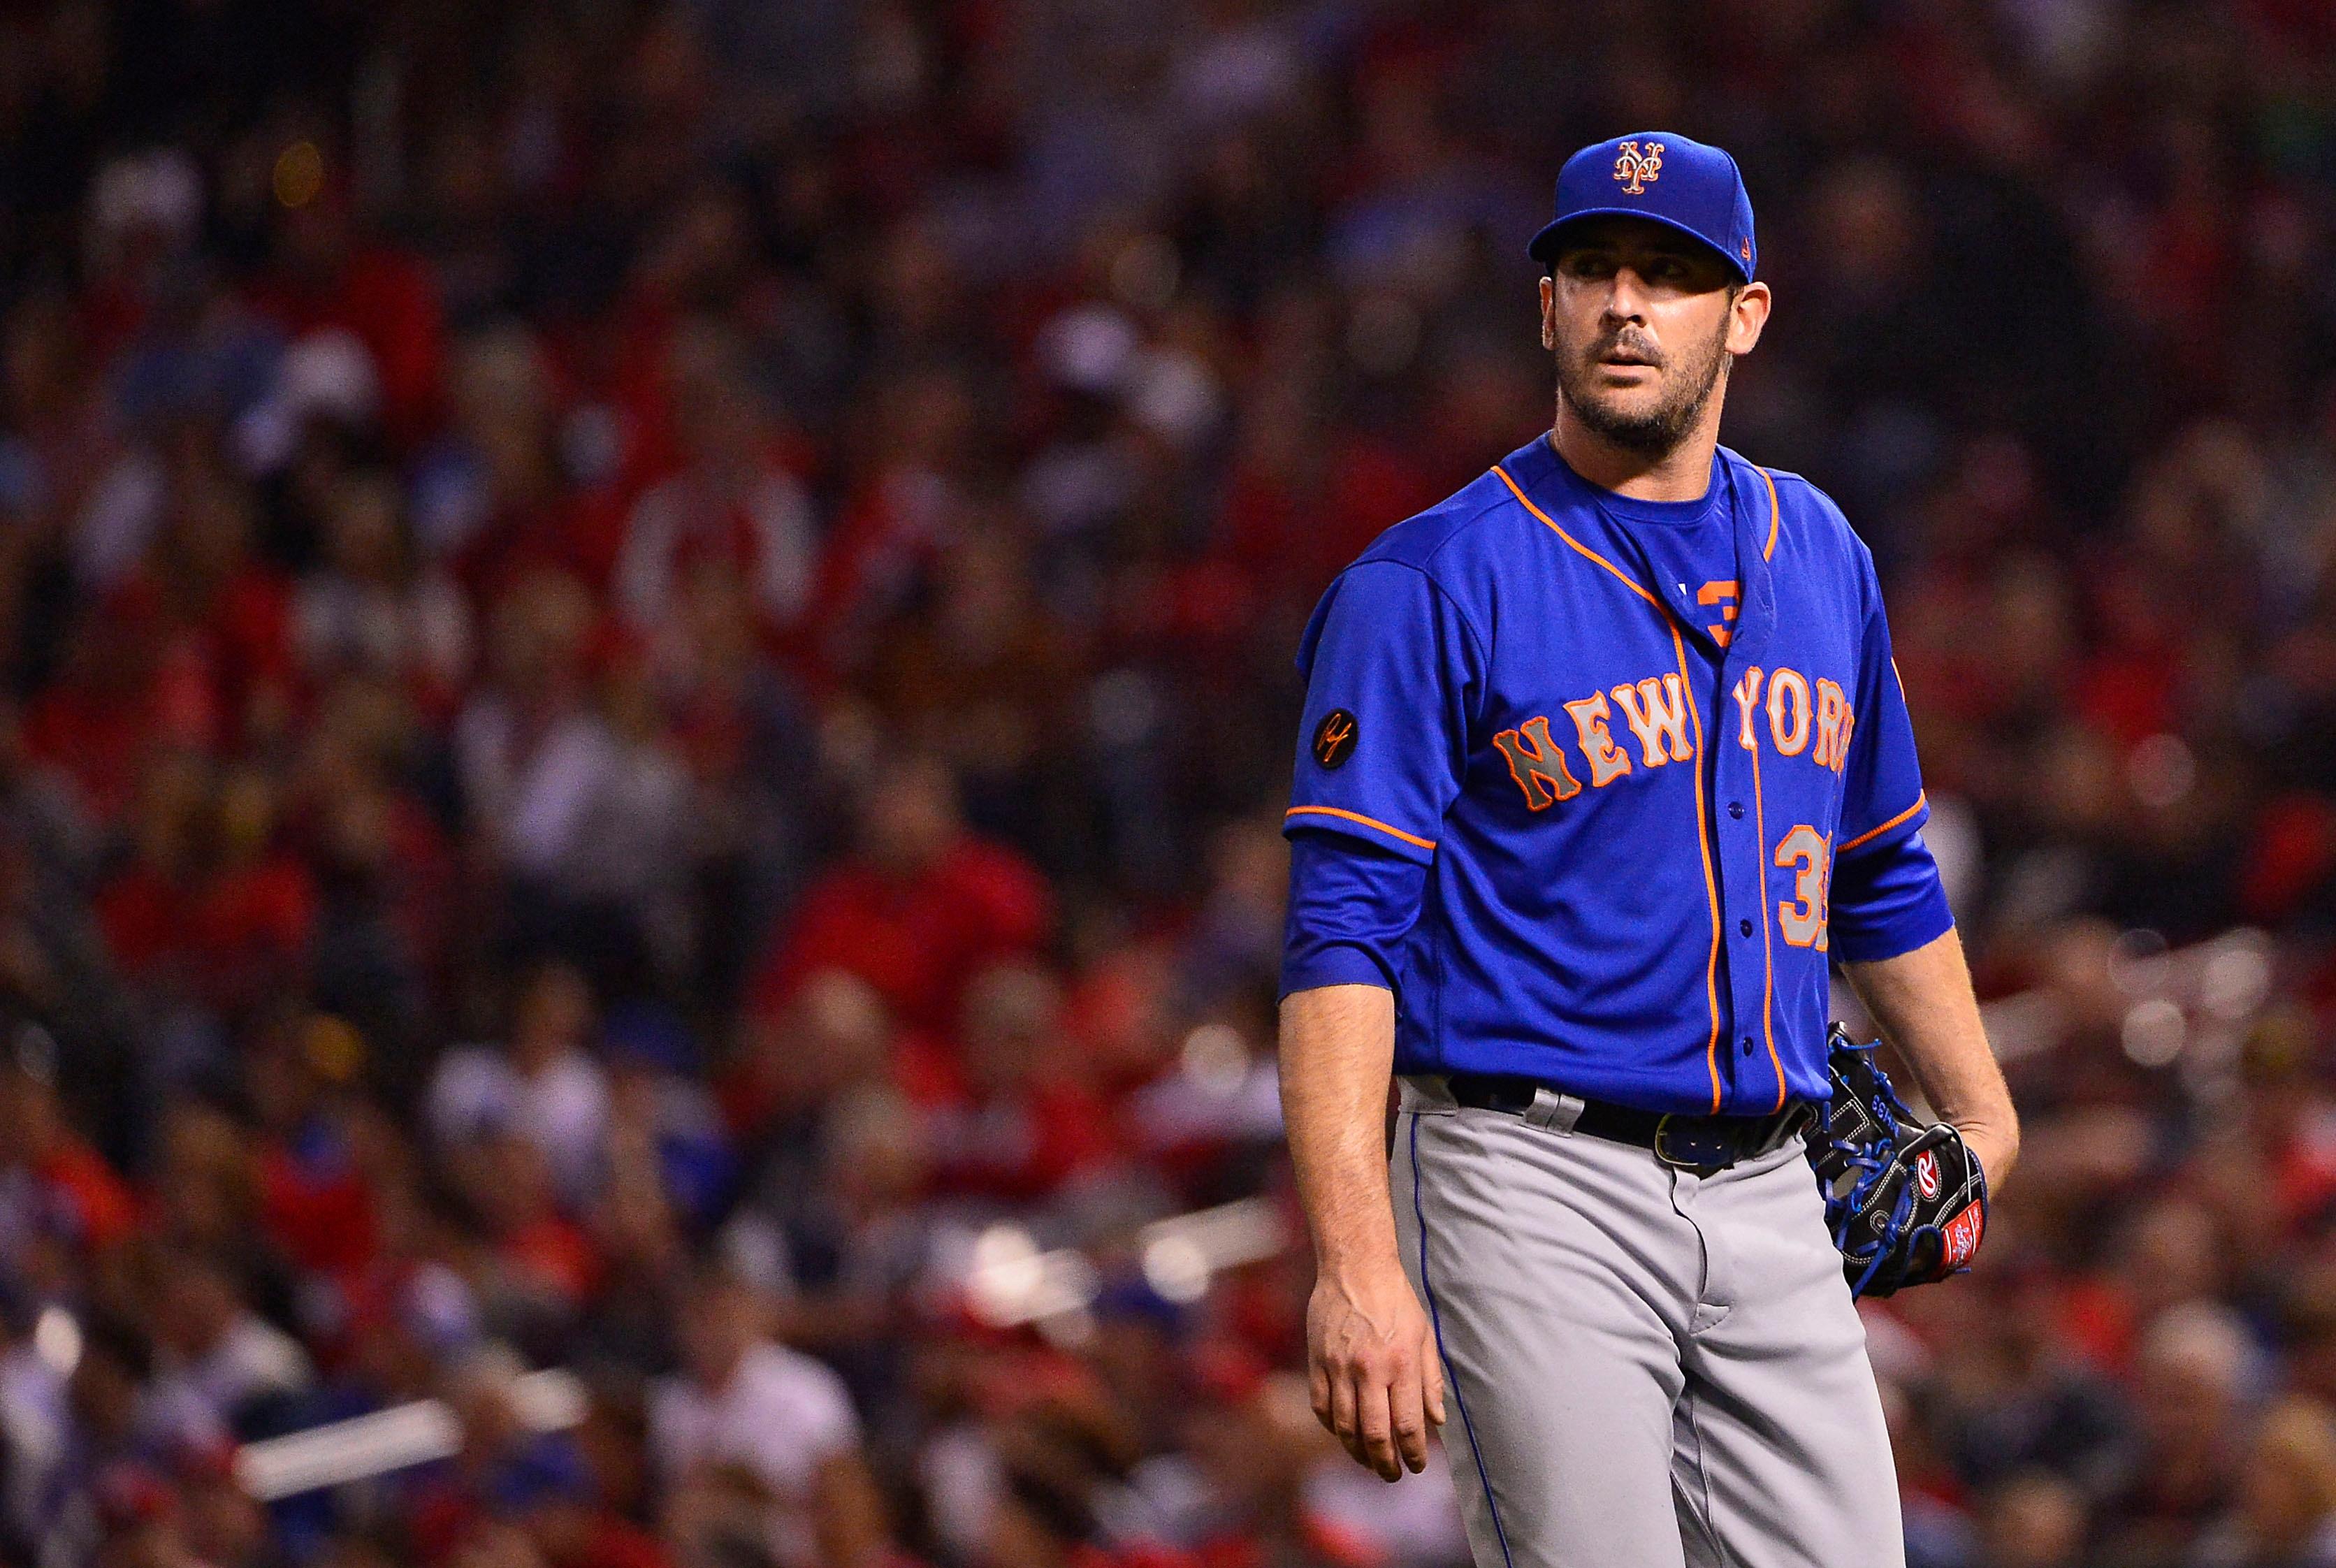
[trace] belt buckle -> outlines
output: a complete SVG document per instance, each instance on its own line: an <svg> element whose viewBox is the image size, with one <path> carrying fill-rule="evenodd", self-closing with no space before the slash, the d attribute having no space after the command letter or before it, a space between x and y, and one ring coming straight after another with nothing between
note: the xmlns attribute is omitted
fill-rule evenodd
<svg viewBox="0 0 2336 1568"><path fill-rule="evenodd" d="M1688 1125L1704 1119L1665 1114L1658 1122L1654 1137L1654 1153L1661 1162L1700 1176L1709 1176L1732 1165L1739 1154L1734 1140L1724 1131L1706 1121L1701 1126Z"/></svg>

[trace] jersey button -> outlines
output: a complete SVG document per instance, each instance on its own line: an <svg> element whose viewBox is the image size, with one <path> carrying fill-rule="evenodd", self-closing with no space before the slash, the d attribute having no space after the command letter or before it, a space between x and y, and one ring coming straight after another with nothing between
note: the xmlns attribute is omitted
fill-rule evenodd
<svg viewBox="0 0 2336 1568"><path fill-rule="evenodd" d="M1754 1037L1748 1034L1741 1037L1741 1047L1742 1054L1748 1057L1753 1053L1754 1046Z"/></svg>
<svg viewBox="0 0 2336 1568"><path fill-rule="evenodd" d="M1753 923L1750 919L1746 918L1739 920L1739 930L1741 935L1747 938L1753 933Z"/></svg>
<svg viewBox="0 0 2336 1568"><path fill-rule="evenodd" d="M1741 819L1744 813L1744 808L1741 802L1729 802L1728 809L1732 819Z"/></svg>

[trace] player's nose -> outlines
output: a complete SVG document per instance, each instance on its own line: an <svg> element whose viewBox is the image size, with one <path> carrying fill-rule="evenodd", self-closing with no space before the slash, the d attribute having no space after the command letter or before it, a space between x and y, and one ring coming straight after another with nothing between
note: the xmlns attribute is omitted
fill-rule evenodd
<svg viewBox="0 0 2336 1568"><path fill-rule="evenodd" d="M1647 293L1643 281L1632 268L1626 266L1618 268L1611 277L1605 314L1615 322L1645 325Z"/></svg>

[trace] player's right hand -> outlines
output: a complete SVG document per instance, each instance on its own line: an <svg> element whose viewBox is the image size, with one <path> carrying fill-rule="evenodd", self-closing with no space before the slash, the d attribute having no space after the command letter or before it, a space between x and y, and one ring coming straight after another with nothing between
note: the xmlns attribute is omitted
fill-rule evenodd
<svg viewBox="0 0 2336 1568"><path fill-rule="evenodd" d="M1431 1323L1398 1262L1391 1257L1375 1267L1320 1271L1309 1300L1308 1318L1309 1386L1314 1414L1356 1459L1391 1483L1406 1468L1418 1474L1427 1462L1427 1423L1442 1426L1445 1418L1442 1369Z"/></svg>

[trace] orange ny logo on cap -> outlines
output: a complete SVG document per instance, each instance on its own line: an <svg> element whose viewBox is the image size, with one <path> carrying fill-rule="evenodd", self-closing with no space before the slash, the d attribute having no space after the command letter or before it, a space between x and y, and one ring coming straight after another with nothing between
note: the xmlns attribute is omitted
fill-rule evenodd
<svg viewBox="0 0 2336 1568"><path fill-rule="evenodd" d="M1628 140L1621 142L1613 177L1629 195L1643 194L1645 184L1658 180L1662 162L1663 142L1650 142L1642 154L1637 140Z"/></svg>

